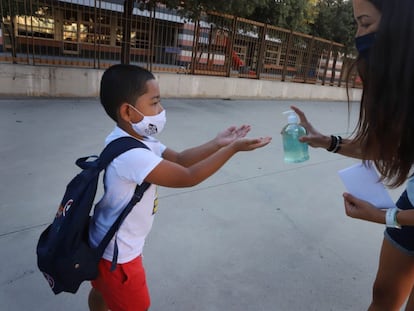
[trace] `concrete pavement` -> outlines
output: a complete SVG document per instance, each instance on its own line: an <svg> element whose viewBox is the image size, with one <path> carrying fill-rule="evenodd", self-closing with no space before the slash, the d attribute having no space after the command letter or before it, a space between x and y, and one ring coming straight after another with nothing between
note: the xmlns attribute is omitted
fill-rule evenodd
<svg viewBox="0 0 414 311"><path fill-rule="evenodd" d="M328 311L365 310L369 302L382 238L383 226L351 219L345 216L341 196L344 189L337 175L338 170L353 164L355 160L321 150L310 149L310 160L300 164L283 164L280 131L286 120L282 113L293 103L303 109L315 126L323 132L347 136L347 102L304 102L233 100L183 100L165 99L163 104L167 111L167 126L159 138L169 147L179 150L204 142L229 125L246 123L252 125L250 136L273 136L272 144L263 149L236 155L218 173L196 187L184 189L160 189L160 207L144 252L144 260L152 301L152 311ZM0 99L1 172L0 203L0 311L42 310L77 311L86 310L89 284L85 283L76 295L66 294L54 295L37 269L35 247L40 233L52 219L67 183L77 171L74 161L79 157L100 152L105 137L112 129L113 123L105 114L97 99ZM357 105L353 103L350 116L352 130L358 114ZM401 189L390 191L392 198L397 198Z"/></svg>

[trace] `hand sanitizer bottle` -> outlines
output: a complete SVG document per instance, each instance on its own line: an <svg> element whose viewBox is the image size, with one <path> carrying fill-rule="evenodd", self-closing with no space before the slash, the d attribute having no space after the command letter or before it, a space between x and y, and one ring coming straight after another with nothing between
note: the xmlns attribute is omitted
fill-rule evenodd
<svg viewBox="0 0 414 311"><path fill-rule="evenodd" d="M284 154L284 161L287 163L296 163L303 162L309 159L308 147L308 143L303 143L298 140L300 136L306 135L306 129L299 124L299 119L295 112L291 110L282 113L288 115L288 123L282 130L281 134L282 134Z"/></svg>

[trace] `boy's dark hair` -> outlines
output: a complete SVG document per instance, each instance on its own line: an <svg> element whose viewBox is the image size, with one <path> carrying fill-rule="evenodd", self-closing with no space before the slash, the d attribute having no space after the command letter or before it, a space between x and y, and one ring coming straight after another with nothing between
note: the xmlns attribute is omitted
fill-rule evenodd
<svg viewBox="0 0 414 311"><path fill-rule="evenodd" d="M139 66L126 64L118 64L112 66L105 71L102 77L100 85L100 101L106 112L110 118L117 122L117 111L121 104L126 102L133 105L138 98L147 92L146 83L147 81L155 79L154 75L149 71Z"/></svg>

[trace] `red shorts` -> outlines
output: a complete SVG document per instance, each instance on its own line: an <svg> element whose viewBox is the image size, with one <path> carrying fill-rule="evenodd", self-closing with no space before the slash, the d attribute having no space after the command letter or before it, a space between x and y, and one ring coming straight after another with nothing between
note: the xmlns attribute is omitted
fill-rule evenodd
<svg viewBox="0 0 414 311"><path fill-rule="evenodd" d="M99 264L99 274L97 278L91 282L92 286L101 293L108 307L112 311L145 311L149 309L150 303L149 293L146 282L145 271L142 262L142 256L139 256L131 261L123 264L118 264L114 271L110 272L111 262L102 258Z"/></svg>

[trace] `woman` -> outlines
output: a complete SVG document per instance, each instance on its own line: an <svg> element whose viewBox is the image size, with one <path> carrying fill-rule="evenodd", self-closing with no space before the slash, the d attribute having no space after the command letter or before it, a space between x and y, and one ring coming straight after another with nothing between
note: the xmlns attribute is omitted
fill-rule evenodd
<svg viewBox="0 0 414 311"><path fill-rule="evenodd" d="M379 223L386 224L386 228L379 261L379 267L373 287L373 296L369 310L398 311L407 300L406 311L414 310L414 179L412 171L414 161L414 0L353 0L353 9L358 28L355 41L359 56L357 62L357 67L363 82L363 93L360 106L360 116L354 135L349 139L343 139L338 136L324 135L313 128L302 111L292 106L309 132L301 140L316 148L323 148L346 156L368 160L373 160L385 183L391 187L397 187L407 182L407 188L397 202L397 208L384 211L373 206L369 203L358 199L347 193L343 194L346 214L351 217Z"/></svg>

